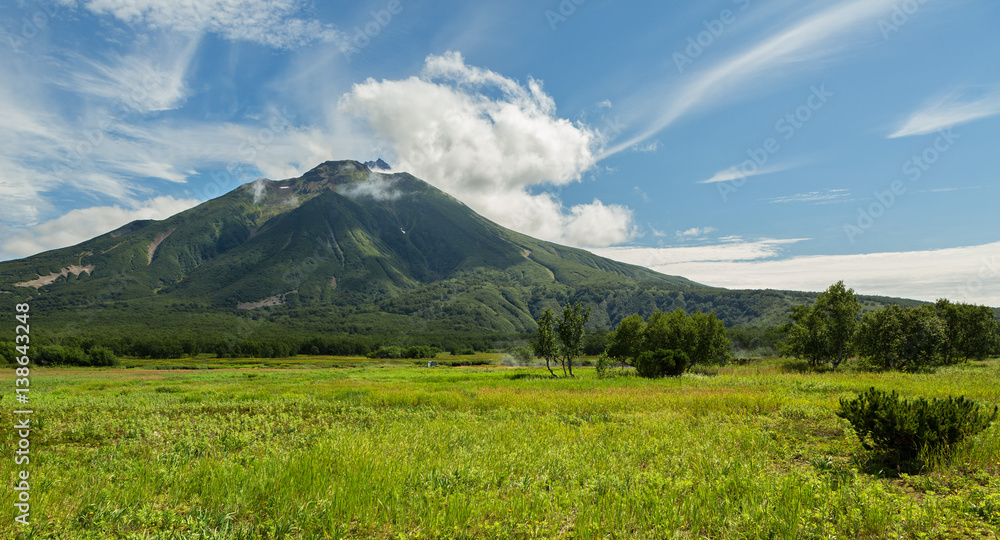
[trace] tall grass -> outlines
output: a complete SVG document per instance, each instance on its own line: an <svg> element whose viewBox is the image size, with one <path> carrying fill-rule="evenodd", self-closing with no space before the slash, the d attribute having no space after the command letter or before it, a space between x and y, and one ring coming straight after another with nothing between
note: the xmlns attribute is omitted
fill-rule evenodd
<svg viewBox="0 0 1000 540"><path fill-rule="evenodd" d="M13 490L0 492L0 536L22 538L291 538L921 538L963 538L975 534L996 535L1000 520L1000 429L994 425L929 474L898 478L865 474L855 459L861 449L848 424L833 414L839 398L875 386L913 396L959 395L995 403L998 363L960 366L927 375L844 372L813 374L786 370L780 361L757 362L674 379L651 381L630 377L602 380L586 369L575 379L536 378L540 369L437 368L369 363L355 358L350 368L262 370L232 369L189 371L42 369L32 374L37 426L32 435L32 527L13 526ZM3 430L1 454L13 456L13 431ZM12 480L16 472L11 459L2 459L0 473ZM13 385L6 374L0 384Z"/></svg>

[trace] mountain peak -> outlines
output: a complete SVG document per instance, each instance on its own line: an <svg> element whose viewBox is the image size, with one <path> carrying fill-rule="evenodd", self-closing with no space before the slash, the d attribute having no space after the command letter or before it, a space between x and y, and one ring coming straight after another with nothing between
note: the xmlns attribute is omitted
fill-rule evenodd
<svg viewBox="0 0 1000 540"><path fill-rule="evenodd" d="M322 186L335 186L360 180L367 177L370 171L367 167L358 161L350 160L343 160L339 161L326 161L303 174L299 179L289 179L293 180L300 180L307 191L311 185L313 189Z"/></svg>
<svg viewBox="0 0 1000 540"><path fill-rule="evenodd" d="M391 166L387 163L380 157L374 161L368 161L364 162L364 165L373 171L381 170L383 171L387 171L391 169Z"/></svg>

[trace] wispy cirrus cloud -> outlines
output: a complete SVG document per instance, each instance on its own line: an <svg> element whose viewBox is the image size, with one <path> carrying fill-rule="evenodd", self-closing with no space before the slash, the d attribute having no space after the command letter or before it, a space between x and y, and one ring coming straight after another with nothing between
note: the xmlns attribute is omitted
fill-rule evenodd
<svg viewBox="0 0 1000 540"><path fill-rule="evenodd" d="M246 41L281 49L295 48L315 41L336 43L344 46L347 42L343 33L331 25L323 23L306 15L311 2L301 0L81 0L79 5L97 15L109 15L127 24L148 29L166 29L186 33L213 33L234 41ZM68 0L73 6L77 3L72 0Z"/></svg>
<svg viewBox="0 0 1000 540"><path fill-rule="evenodd" d="M718 230L714 227L693 227L682 231L678 231L674 234L683 241L685 240L701 238Z"/></svg>
<svg viewBox="0 0 1000 540"><path fill-rule="evenodd" d="M847 202L852 200L850 191L846 189L830 189L830 190L801 193L767 199L772 203L794 203L799 202L817 204L827 204L839 202Z"/></svg>
<svg viewBox="0 0 1000 540"><path fill-rule="evenodd" d="M959 91L953 91L929 102L916 111L910 114L894 132L887 137L894 138L932 133L942 129L1000 114L1000 90L995 90L977 98L970 99Z"/></svg>
<svg viewBox="0 0 1000 540"><path fill-rule="evenodd" d="M69 53L67 59L59 65L58 71L45 74L53 84L75 94L94 97L115 104L109 114L119 115L132 111L142 113L157 112L175 109L181 106L190 93L187 83L187 73L201 40L196 37L182 37L175 39L164 39L145 46L142 51L123 55L112 53L104 62L75 53Z"/></svg>
<svg viewBox="0 0 1000 540"><path fill-rule="evenodd" d="M52 62L24 62L14 55L0 55L0 133L0 193L5 207L0 222L10 232L45 221L60 214L53 200L76 198L95 204L137 208L166 182L181 186L200 171L226 169L229 181L216 189L228 190L261 175L279 178L294 177L323 160L364 156L372 149L371 141L350 132L350 120L339 115L319 116L317 122L305 124L296 121L295 113L269 106L224 122L179 116L162 112L184 107L189 92L189 67L199 43L196 36L161 36L144 40L121 53L111 52L101 58L91 58L63 50L51 51ZM200 186L192 186L187 195L202 196ZM180 187L170 189L177 197L185 197Z"/></svg>
<svg viewBox="0 0 1000 540"><path fill-rule="evenodd" d="M897 0L845 0L795 21L786 28L778 31L701 71L684 77L679 85L665 95L661 86L639 107L646 110L659 110L645 129L634 136L605 150L604 157L632 147L657 133L690 112L734 97L734 91L743 91L749 84L759 84L763 81L778 81L780 74L789 72L790 66L812 61L848 47L851 42L844 39L845 35L861 30L870 30L874 25L865 25L866 21L874 22L882 15L890 11Z"/></svg>
<svg viewBox="0 0 1000 540"><path fill-rule="evenodd" d="M697 181L697 183L708 184L708 183L729 182L748 178L754 176L759 176L784 171L795 167L797 165L789 164L776 165L747 170L738 166L732 166L717 172L709 178Z"/></svg>

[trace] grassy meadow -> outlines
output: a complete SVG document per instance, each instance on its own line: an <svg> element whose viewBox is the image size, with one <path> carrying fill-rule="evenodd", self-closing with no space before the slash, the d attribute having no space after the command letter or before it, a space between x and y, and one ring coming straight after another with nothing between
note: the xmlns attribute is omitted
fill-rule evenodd
<svg viewBox="0 0 1000 540"><path fill-rule="evenodd" d="M925 374L805 371L789 360L761 360L659 381L625 377L598 380L592 368L577 368L577 378L551 380L543 368L473 367L422 367L415 362L303 356L276 360L221 360L125 361L126 367L100 369L40 368L32 370L31 527L14 526L13 489L0 490L0 537L74 539L573 538L997 538L1000 520L1000 425L996 424L958 449L952 459L919 476L872 469L848 423L834 415L839 401L873 386L911 397L965 396L985 404L1000 404L1000 361L969 363ZM11 486L15 475L11 392L4 392L0 472ZM4 370L0 384L13 389L13 370Z"/></svg>

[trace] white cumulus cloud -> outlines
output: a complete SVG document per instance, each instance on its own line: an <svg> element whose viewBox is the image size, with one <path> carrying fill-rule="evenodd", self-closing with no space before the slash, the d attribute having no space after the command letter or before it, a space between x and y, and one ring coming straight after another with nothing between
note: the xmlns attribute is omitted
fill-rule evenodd
<svg viewBox="0 0 1000 540"><path fill-rule="evenodd" d="M558 117L553 99L545 93L539 81L529 78L526 85L486 69L466 65L460 53L450 52L440 56L430 55L420 76L401 80L365 80L340 99L340 109L365 120L377 136L391 146L395 154L394 169L409 171L458 198L483 215L500 224L540 238L582 246L608 245L628 240L635 235L631 210L621 205L606 204L599 200L566 208L552 193L529 193L530 187L563 185L579 180L582 174L594 165L598 136L592 128Z"/></svg>

